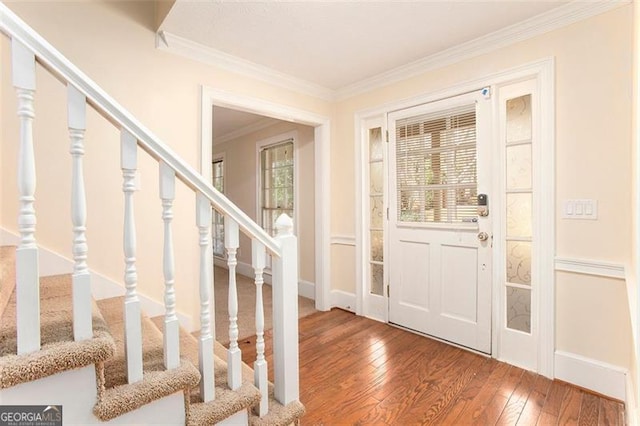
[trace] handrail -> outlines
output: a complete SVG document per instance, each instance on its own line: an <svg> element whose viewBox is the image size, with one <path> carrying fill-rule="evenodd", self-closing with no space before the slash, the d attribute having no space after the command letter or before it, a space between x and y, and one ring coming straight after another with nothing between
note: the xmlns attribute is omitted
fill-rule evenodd
<svg viewBox="0 0 640 426"><path fill-rule="evenodd" d="M218 211L233 218L246 235L261 242L269 252L277 258L281 257L281 249L278 243L262 228L209 183L196 171L175 153L92 80L75 66L70 61L0 1L0 31L19 41L34 53L39 63L44 66L54 75L65 83L70 83L86 96L88 103L99 113L117 127L125 129L136 137L138 144L150 155L157 160L165 163L176 172L177 177L192 190L202 193Z"/></svg>

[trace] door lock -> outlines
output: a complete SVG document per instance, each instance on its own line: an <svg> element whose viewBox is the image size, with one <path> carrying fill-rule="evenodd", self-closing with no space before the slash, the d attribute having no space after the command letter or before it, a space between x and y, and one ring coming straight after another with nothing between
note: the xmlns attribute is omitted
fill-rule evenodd
<svg viewBox="0 0 640 426"><path fill-rule="evenodd" d="M480 232L479 234L478 232L477 238L481 241L487 241L489 239L489 235L485 232Z"/></svg>

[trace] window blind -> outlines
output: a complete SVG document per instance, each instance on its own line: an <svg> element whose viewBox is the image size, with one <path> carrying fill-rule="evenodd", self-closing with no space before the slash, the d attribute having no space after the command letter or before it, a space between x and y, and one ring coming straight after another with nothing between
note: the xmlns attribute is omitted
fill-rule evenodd
<svg viewBox="0 0 640 426"><path fill-rule="evenodd" d="M477 217L476 121L475 103L436 112L406 118L396 121L396 158L398 219L402 222L445 223L473 222Z"/></svg>

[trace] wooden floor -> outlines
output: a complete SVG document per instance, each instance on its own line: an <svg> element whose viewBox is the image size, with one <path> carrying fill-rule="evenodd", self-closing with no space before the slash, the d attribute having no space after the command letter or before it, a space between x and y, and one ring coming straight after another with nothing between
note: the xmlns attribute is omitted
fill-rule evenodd
<svg viewBox="0 0 640 426"><path fill-rule="evenodd" d="M550 425L555 424L624 425L624 407L622 403L601 397L564 383L550 380L527 371L442 343L340 310L319 313L300 319L300 383L301 399L308 412L302 419L302 425L367 424L407 425L411 424L486 425ZM242 340L243 360L250 366L255 359L255 337ZM267 353L271 353L271 333L267 332ZM270 377L272 381L272 359L269 355Z"/></svg>

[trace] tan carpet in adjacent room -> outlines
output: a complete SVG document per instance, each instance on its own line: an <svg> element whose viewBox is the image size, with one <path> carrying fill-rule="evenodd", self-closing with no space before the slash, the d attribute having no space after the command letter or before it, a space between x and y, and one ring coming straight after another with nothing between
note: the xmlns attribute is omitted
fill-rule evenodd
<svg viewBox="0 0 640 426"><path fill-rule="evenodd" d="M238 314L239 340L255 335L255 316L256 288L254 280L236 273L238 297ZM229 343L228 296L228 270L220 267L215 267L214 291L215 295L215 325L216 339L225 346ZM270 285L264 283L263 292L265 323L265 330L272 329L272 290ZM316 312L313 300L298 296L298 316L301 318Z"/></svg>

